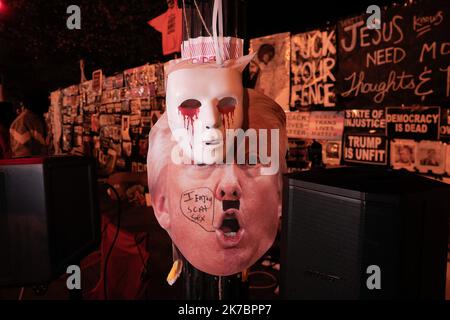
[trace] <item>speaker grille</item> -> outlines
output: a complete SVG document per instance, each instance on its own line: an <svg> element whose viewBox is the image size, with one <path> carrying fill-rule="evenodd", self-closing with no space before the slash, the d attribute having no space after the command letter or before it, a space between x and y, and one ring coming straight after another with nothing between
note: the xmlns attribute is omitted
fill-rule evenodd
<svg viewBox="0 0 450 320"><path fill-rule="evenodd" d="M357 299L359 295L360 283L360 250L361 202L362 201L289 186L289 212L288 221L284 225L289 230L284 230L289 240L288 251L284 267L289 275L290 282L284 284L287 298L296 299Z"/></svg>

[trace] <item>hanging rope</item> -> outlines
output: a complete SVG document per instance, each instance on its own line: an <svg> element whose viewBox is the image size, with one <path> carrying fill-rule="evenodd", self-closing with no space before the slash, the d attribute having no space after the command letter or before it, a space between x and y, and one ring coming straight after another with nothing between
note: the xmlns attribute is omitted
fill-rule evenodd
<svg viewBox="0 0 450 320"><path fill-rule="evenodd" d="M213 35L214 45L216 56L216 63L220 65L223 63L223 58L222 54L221 49L223 49L223 23L222 4L222 0L215 0L214 2L213 13L213 20L212 18L213 27L212 25L213 31ZM219 20L219 37L218 35L217 28L218 18ZM220 43L219 45L219 41L220 39Z"/></svg>
<svg viewBox="0 0 450 320"><path fill-rule="evenodd" d="M188 22L186 12L185 0L182 0L183 13L185 25L187 37L187 40L189 44L189 48L191 51L191 44L190 46L191 40L189 32L190 31ZM183 41L183 45L184 47L184 43ZM192 51L190 54L192 55Z"/></svg>
<svg viewBox="0 0 450 320"><path fill-rule="evenodd" d="M194 4L196 8L198 14L200 18L203 25L203 26L210 37L212 37L212 35L206 24L206 23L199 8L196 0L194 0Z"/></svg>

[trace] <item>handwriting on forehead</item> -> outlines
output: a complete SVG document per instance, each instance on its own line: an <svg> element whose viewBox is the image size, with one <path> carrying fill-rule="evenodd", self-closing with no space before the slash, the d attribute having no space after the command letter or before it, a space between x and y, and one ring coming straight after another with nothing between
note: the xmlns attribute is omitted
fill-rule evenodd
<svg viewBox="0 0 450 320"><path fill-rule="evenodd" d="M199 188L193 189L186 191L181 194L180 201L180 208L183 215L192 222L196 223L206 231L209 232L214 232L213 224L214 220L214 194L212 190L206 187L201 187Z"/></svg>

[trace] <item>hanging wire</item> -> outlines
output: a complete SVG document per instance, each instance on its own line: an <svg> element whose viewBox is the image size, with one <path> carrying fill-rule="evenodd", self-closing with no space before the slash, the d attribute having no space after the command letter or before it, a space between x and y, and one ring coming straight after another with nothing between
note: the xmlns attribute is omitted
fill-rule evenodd
<svg viewBox="0 0 450 320"><path fill-rule="evenodd" d="M207 26L202 14L200 10L196 0L194 0L194 4L198 13L199 16L203 25L203 26L210 37L213 37L210 31Z"/></svg>
<svg viewBox="0 0 450 320"><path fill-rule="evenodd" d="M218 17L220 20L219 16L222 16L222 5L221 7L222 1L220 0L215 0L214 2L213 15L213 30L214 46L216 54L216 60L217 64L221 65L223 62L223 58L219 48L219 43L217 31L217 23ZM218 35L221 36L223 42L223 27L223 25L221 29L219 26L219 32L222 31L222 34Z"/></svg>
<svg viewBox="0 0 450 320"><path fill-rule="evenodd" d="M185 25L186 30L187 40L189 44L189 50L191 50L191 44L190 46L191 40L191 38L189 32L189 25L187 19L186 11L185 0L182 0L183 12L184 19ZM190 56L192 56L192 52L191 51ZM183 42L183 48L184 46L184 40Z"/></svg>

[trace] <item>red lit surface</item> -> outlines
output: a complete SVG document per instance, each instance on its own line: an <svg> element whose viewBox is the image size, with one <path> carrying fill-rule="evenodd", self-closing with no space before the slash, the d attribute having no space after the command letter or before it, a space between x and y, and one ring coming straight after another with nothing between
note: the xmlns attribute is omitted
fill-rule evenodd
<svg viewBox="0 0 450 320"><path fill-rule="evenodd" d="M0 160L0 166L9 165L26 165L37 164L41 164L44 162L44 158L40 157L35 157L31 158L24 158L8 159Z"/></svg>

